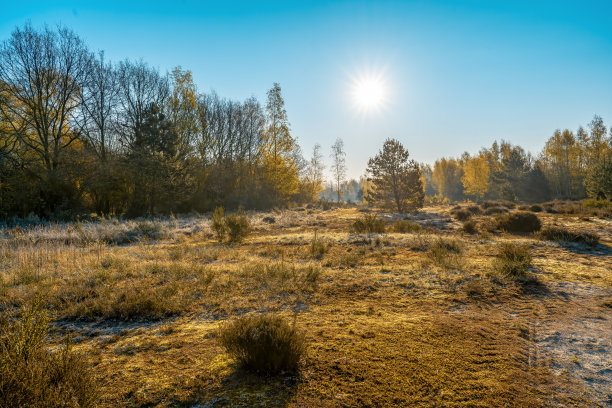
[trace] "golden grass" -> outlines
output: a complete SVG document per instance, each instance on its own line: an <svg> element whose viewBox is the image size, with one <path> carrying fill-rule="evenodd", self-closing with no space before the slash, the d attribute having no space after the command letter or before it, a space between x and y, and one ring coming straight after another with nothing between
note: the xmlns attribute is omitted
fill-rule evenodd
<svg viewBox="0 0 612 408"><path fill-rule="evenodd" d="M578 310L586 314L587 302L570 304L554 292L559 285L587 284L612 297L610 234L605 220L587 221L554 214L540 214L545 225L559 222L598 233L602 243L598 249L569 248L530 237L490 233L463 235L460 223L447 217L447 230L435 229L416 219L424 227L383 234L353 234L348 229L362 215L353 208L330 210L287 211L274 214L275 224L260 222L266 214L249 214L253 232L241 243L219 244L211 234L208 220L178 221L190 226L192 233L161 234L160 240L139 242L125 246L51 240L35 244L23 238L28 232L22 232L18 244L12 236L0 241L0 306L6 315L13 315L37 294L57 321L48 342L59 344L66 329L74 332L75 350L85 356L101 387L101 406L322 406L457 406L593 406L600 396L572 372L556 372L550 361L539 357L536 325L565 325ZM220 325L249 312L275 312L305 332L307 348L298 374L263 378L244 371L225 353L216 336ZM538 285L527 287L495 271L496 248L504 241L530 245ZM612 308L601 307L591 313L604 319L612 320ZM434 218L448 213L450 207L424 208ZM473 215L473 220L482 226L492 217Z"/></svg>

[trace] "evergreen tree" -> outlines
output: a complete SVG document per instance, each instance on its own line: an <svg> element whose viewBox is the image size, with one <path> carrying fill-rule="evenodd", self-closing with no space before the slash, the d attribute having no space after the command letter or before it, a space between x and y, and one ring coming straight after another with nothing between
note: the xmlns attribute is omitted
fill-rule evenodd
<svg viewBox="0 0 612 408"><path fill-rule="evenodd" d="M420 169L417 163L409 158L409 153L400 142L394 139L386 139L382 149L374 158L369 159L367 171L372 184L365 197L368 202L386 207L393 206L400 214L410 210L421 208L423 204L424 192Z"/></svg>

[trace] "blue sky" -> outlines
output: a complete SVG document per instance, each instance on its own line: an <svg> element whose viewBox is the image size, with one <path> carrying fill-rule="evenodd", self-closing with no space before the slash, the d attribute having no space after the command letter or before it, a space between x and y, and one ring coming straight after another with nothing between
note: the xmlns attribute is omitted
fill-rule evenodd
<svg viewBox="0 0 612 408"><path fill-rule="evenodd" d="M36 26L63 24L72 28L95 50L102 49L111 60L142 59L166 72L178 65L191 70L202 93L214 90L223 96L241 100L255 94L263 102L266 90L275 82L281 83L293 132L308 157L314 143L322 144L326 157L336 137L344 138L350 177L358 177L388 136L401 140L416 160L432 163L438 157L460 155L464 150L473 153L497 140L505 139L537 153L556 128L574 129L589 122L595 113L612 125L612 1L473 1L304 1L250 2L228 1L205 2L185 1L104 1L94 2L32 1L3 3L0 13L0 39L6 39L14 28L29 20ZM384 108L365 114L356 108L351 96L352 79L370 73L382 76L389 92Z"/></svg>

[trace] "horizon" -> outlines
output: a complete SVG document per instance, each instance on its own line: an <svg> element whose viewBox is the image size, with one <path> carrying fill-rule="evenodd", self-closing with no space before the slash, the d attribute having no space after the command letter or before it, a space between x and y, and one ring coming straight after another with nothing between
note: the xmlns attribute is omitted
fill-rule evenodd
<svg viewBox="0 0 612 408"><path fill-rule="evenodd" d="M364 172L369 157L378 152L386 138L400 139L416 161L431 164L440 157L458 157L465 151L474 154L497 139L521 146L536 156L556 129L585 127L596 113L607 123L612 119L612 83L606 80L612 66L612 29L605 19L612 7L604 2L572 3L539 2L535 7L527 2L493 5L478 1L448 2L319 2L297 3L268 2L254 6L243 1L220 4L183 1L177 6L154 2L144 7L143 2L92 4L72 2L9 4L0 20L0 35L5 41L13 30L30 20L34 27L62 24L74 30L93 51L104 50L109 61L142 60L166 73L178 65L191 72L201 93L217 92L221 96L241 101L254 95L261 103L274 82L281 83L293 136L298 139L305 157L309 157L315 143L320 143L328 170L330 146L338 136L345 141L349 178L358 179ZM364 112L353 99L355 77L380 77L386 89L384 104Z"/></svg>

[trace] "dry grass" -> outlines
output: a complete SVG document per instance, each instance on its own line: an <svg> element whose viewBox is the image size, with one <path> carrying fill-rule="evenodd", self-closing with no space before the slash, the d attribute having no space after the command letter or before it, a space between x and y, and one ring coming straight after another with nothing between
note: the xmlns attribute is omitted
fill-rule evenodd
<svg viewBox="0 0 612 408"><path fill-rule="evenodd" d="M605 306L612 298L612 236L609 221L598 219L589 222L568 214L541 213L540 218L545 228L559 221L575 232L599 234L601 245L586 252L526 236L511 236L497 233L463 234L462 225L448 218L450 206L426 207L414 221L391 222L388 233L352 235L348 230L365 215L354 208L318 209L247 214L252 232L239 243L219 244L210 229L210 216L159 221L163 237L139 239L126 246L98 239L63 239L77 233L77 224L2 230L0 241L0 307L9 320L18 318L23 307L39 296L44 307L56 319L44 343L60 351L65 331L74 333L74 349L100 389L98 405L112 407L145 406L399 406L512 406L531 407L604 405L610 384L591 364L568 364L577 352L556 348L566 331L599 341L579 359L591 358L611 346L604 335L587 332L595 324L607 325L612 319L612 309ZM265 377L245 371L219 342L219 328L242 317L272 313L302 330L307 348L297 373ZM502 258L537 278L537 286L498 270ZM104 222L81 225L84 230L131 230L137 224ZM499 251L503 243L529 247L530 263L513 251ZM469 210L483 232L496 221L492 217ZM556 341L546 341L546 332L558 333ZM397 221L390 213L373 219ZM58 239L40 239L49 233ZM272 216L275 223L263 221Z"/></svg>

